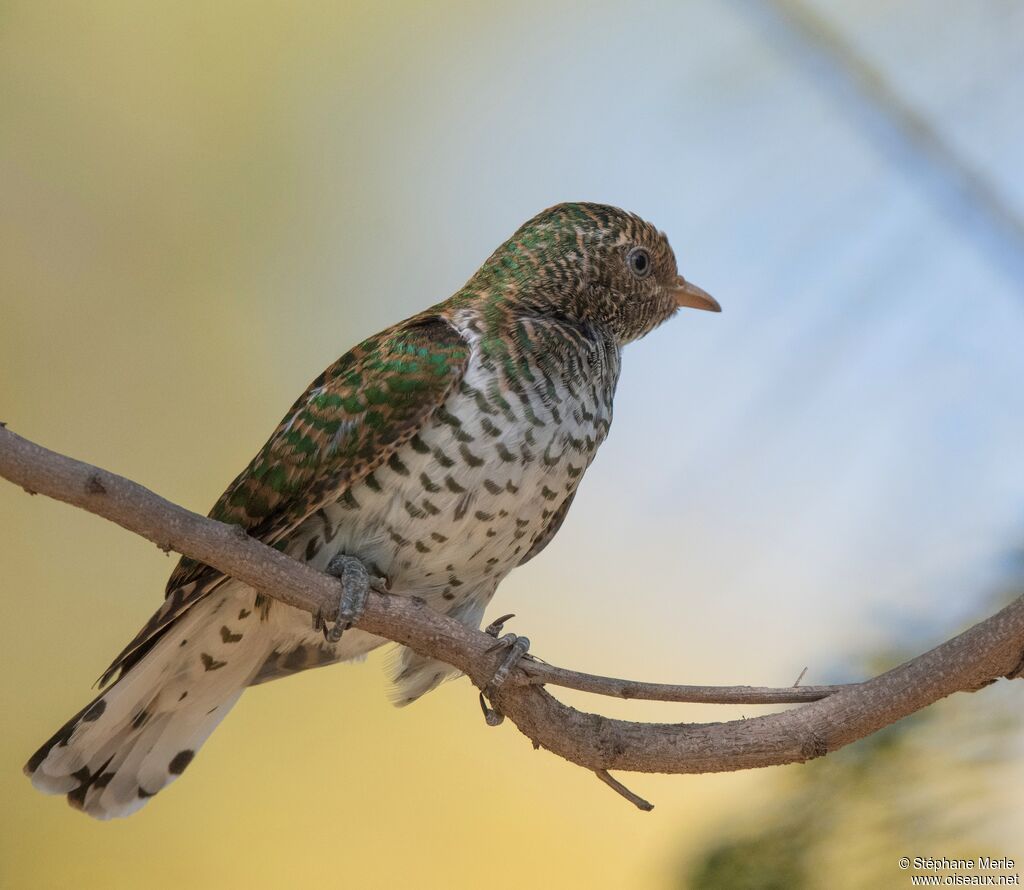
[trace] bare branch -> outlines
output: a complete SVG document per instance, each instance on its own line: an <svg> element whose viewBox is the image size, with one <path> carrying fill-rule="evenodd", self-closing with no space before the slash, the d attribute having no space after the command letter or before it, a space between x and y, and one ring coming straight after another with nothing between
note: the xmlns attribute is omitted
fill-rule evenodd
<svg viewBox="0 0 1024 890"><path fill-rule="evenodd" d="M595 774L599 779L642 811L652 811L654 807L651 803L633 792L613 777L605 770L596 770Z"/></svg>
<svg viewBox="0 0 1024 890"><path fill-rule="evenodd" d="M590 770L635 803L642 801L606 774L611 769L645 772L688 773L727 771L809 760L840 748L957 691L977 689L1003 676L1019 676L1024 650L1024 596L991 617L924 654L871 680L849 686L772 689L749 687L693 687L643 683L590 676L530 660L515 670L511 681L494 692L494 705L534 743ZM206 563L283 602L312 613L337 606L338 582L225 525L181 508L127 479L47 450L0 427L0 475L32 493L38 492L100 515L152 541ZM358 627L450 664L467 674L478 688L486 685L502 655L491 651L495 639L431 610L420 600L371 593ZM553 684L626 698L737 703L808 702L801 707L751 719L705 724L653 724L617 720L572 709L553 698L541 684Z"/></svg>
<svg viewBox="0 0 1024 890"><path fill-rule="evenodd" d="M794 687L710 686L681 685L641 682L587 674L536 661L524 661L521 665L521 682L544 685L553 685L618 698L683 703L728 704L774 704L811 702L825 698L847 687L843 685Z"/></svg>

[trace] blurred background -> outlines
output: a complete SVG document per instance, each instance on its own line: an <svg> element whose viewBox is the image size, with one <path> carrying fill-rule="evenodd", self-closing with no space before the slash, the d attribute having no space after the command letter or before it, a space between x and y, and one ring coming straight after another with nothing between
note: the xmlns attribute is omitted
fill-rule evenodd
<svg viewBox="0 0 1024 890"><path fill-rule="evenodd" d="M554 546L503 584L490 615L512 611L540 657L581 670L669 682L780 685L855 680L944 639L1024 588L1024 223L1024 6L1011 0L643 2L397 3L4 3L0 27L0 421L45 445L121 473L204 513L312 377L357 340L454 292L498 243L536 211L564 199L610 202L640 213L668 232L684 273L722 301L724 314L687 313L627 350L614 428ZM657 809L640 814L581 769L537 751L510 725L486 727L469 683L459 679L403 712L387 705L379 656L253 689L207 744L186 778L131 820L100 825L33 791L19 770L26 757L90 696L90 684L157 605L173 559L101 519L0 485L0 708L0 884L4 887L267 887L307 883L377 887L869 887L909 885L898 856L1023 855L1021 692L1009 683L950 700L821 762L739 775L621 777ZM572 704L634 719L719 720L766 710L613 702L565 692Z"/></svg>

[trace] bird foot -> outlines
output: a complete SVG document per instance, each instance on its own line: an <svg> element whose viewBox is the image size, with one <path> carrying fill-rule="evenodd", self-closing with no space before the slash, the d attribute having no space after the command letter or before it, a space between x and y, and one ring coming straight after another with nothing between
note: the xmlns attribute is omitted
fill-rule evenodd
<svg viewBox="0 0 1024 890"><path fill-rule="evenodd" d="M501 635L504 623L515 616L511 614L495 619L484 631L498 641L486 651L492 652L502 649L507 649L505 656L499 664L490 680L480 693L479 700L486 721L489 726L498 726L504 721L504 715L487 703L494 691L506 682L513 668L529 652L530 642L528 638L511 633Z"/></svg>
<svg viewBox="0 0 1024 890"><path fill-rule="evenodd" d="M341 589L336 616L332 625L329 629L321 612L314 617L314 628L321 629L328 643L337 643L341 638L345 630L349 629L361 616L365 608L370 588L378 592L388 592L388 579L371 575L362 561L357 558L343 554L338 554L332 558L325 569L326 573L338 578L341 583Z"/></svg>

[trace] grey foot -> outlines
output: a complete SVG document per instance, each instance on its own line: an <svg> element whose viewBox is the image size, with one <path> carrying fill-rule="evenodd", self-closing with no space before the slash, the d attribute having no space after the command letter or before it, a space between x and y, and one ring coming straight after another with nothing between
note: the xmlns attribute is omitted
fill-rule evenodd
<svg viewBox="0 0 1024 890"><path fill-rule="evenodd" d="M491 679L480 693L480 704L487 723L491 726L501 725L505 716L487 704L493 692L506 682L512 669L529 651L530 643L527 637L510 633L499 636L505 622L515 615L509 614L495 620L484 630L488 635L495 637L497 641L487 652L492 652L504 648L507 652L495 671Z"/></svg>
<svg viewBox="0 0 1024 890"><path fill-rule="evenodd" d="M326 641L333 644L339 642L344 631L350 628L361 616L365 608L370 588L383 592L387 589L386 579L371 576L362 561L357 558L343 554L338 554L331 559L325 571L340 580L342 589L334 622L332 626L328 629L322 615L317 615L314 621L314 626L322 629Z"/></svg>

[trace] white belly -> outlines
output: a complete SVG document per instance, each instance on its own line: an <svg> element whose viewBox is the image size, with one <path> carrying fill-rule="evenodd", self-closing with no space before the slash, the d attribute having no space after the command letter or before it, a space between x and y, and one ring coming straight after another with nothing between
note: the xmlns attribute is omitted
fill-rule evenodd
<svg viewBox="0 0 1024 890"><path fill-rule="evenodd" d="M323 541L310 563L322 569L336 552L348 553L373 564L390 579L394 593L424 597L447 611L482 587L490 589L524 558L535 538L543 534L561 502L574 491L607 429L608 420L589 404L580 412L565 393L556 421L550 410L485 401L492 413L483 412L479 398L464 391L453 395L428 427L340 501L315 517L288 552L305 554L311 534ZM483 394L491 382L471 366L466 383Z"/></svg>

